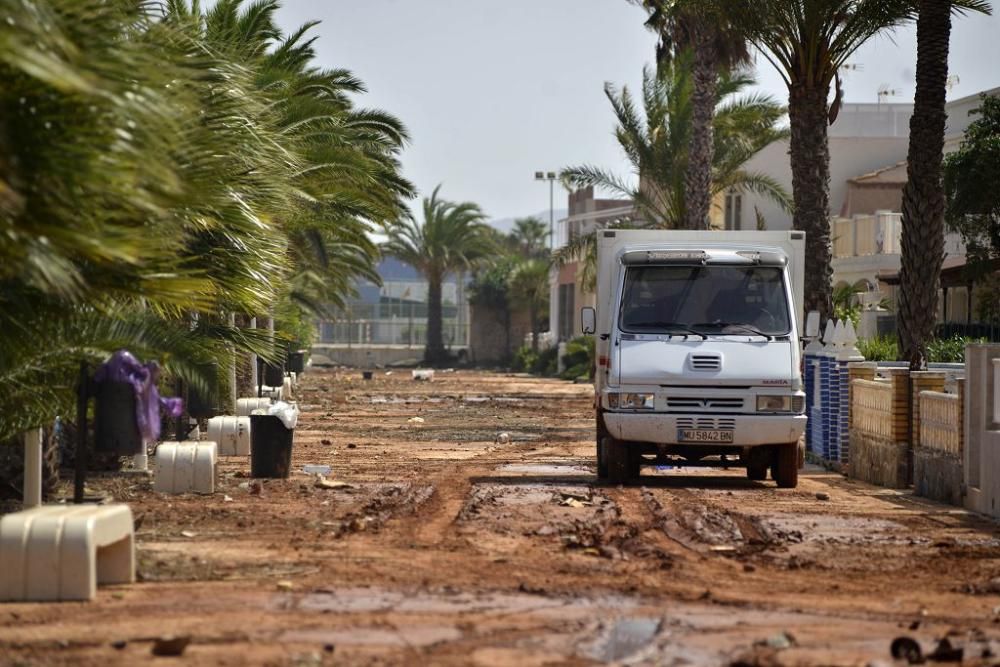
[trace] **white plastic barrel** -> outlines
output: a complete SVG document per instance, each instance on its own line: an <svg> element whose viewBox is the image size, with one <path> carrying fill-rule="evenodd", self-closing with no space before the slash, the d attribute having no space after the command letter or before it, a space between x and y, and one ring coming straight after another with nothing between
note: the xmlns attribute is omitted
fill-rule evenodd
<svg viewBox="0 0 1000 667"><path fill-rule="evenodd" d="M193 493L209 494L214 493L217 455L217 443L207 441L185 441L183 442L163 442L157 448L156 452L154 488L156 492L172 494Z"/></svg>
<svg viewBox="0 0 1000 667"><path fill-rule="evenodd" d="M217 443L219 456L250 456L250 418L242 416L220 416L209 419L207 429L207 440Z"/></svg>
<svg viewBox="0 0 1000 667"><path fill-rule="evenodd" d="M261 398L240 398L237 402L237 416L244 417L248 417L255 409L265 409L271 405L271 400L268 396Z"/></svg>

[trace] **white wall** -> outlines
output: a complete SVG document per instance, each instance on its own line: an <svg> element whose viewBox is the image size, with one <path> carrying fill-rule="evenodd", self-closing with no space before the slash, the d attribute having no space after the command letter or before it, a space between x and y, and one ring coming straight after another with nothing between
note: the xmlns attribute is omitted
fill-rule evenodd
<svg viewBox="0 0 1000 667"><path fill-rule="evenodd" d="M830 211L832 216L839 215L847 192L847 180L905 160L909 141L904 137L830 137ZM792 183L788 140L771 144L746 164L746 169L767 174L779 181L791 195ZM743 196L741 217L744 229L755 229L754 207L757 206L765 218L768 229L778 231L792 229L792 217L775 203L759 195L751 193Z"/></svg>

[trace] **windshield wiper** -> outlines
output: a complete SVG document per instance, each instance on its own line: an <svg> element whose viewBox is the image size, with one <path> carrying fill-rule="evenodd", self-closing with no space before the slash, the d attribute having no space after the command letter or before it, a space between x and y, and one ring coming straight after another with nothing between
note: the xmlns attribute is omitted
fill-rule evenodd
<svg viewBox="0 0 1000 667"><path fill-rule="evenodd" d="M738 329L750 334L764 337L769 341L776 337L772 334L766 333L757 327L746 323L722 322L717 322L713 323L698 323L691 326L700 328L707 327L719 328L721 335L725 335L731 332L723 332L724 329Z"/></svg>
<svg viewBox="0 0 1000 667"><path fill-rule="evenodd" d="M668 335L693 335L701 337L703 340L707 340L707 335L685 325L674 322L656 321L645 321L637 323L629 323L629 327L634 328L642 328L647 327L652 328L665 329Z"/></svg>

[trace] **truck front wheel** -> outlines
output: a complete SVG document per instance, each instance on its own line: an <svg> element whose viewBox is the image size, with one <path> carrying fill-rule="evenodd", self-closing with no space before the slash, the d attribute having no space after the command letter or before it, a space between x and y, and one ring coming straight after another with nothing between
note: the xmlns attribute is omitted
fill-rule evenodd
<svg viewBox="0 0 1000 667"><path fill-rule="evenodd" d="M772 476L779 488L793 488L797 487L799 463L799 450L798 443L789 443L775 446L775 453L774 462L772 465Z"/></svg>
<svg viewBox="0 0 1000 667"><path fill-rule="evenodd" d="M596 417L596 444L597 478L603 480L608 478L608 468L605 444L605 439L610 437L604 425L602 412L598 409Z"/></svg>
<svg viewBox="0 0 1000 667"><path fill-rule="evenodd" d="M602 443L603 452L607 473L607 478L611 481L617 483L624 483L640 476L641 454L638 447L629 445L610 436L605 436Z"/></svg>

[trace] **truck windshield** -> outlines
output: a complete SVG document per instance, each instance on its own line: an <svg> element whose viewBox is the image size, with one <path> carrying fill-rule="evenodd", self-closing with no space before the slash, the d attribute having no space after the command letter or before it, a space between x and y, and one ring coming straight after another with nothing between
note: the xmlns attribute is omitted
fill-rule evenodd
<svg viewBox="0 0 1000 667"><path fill-rule="evenodd" d="M620 317L621 331L632 333L656 333L722 335L755 335L777 336L790 334L790 311L787 300L783 269L771 266L703 265L695 266L651 266L630 266L626 273Z"/></svg>

